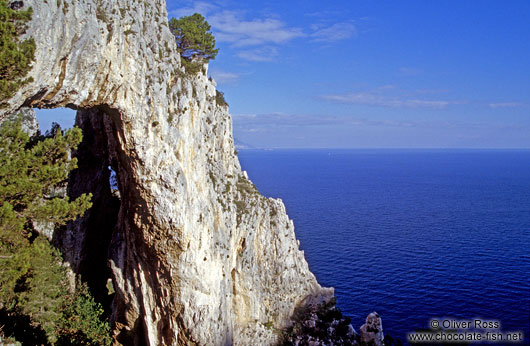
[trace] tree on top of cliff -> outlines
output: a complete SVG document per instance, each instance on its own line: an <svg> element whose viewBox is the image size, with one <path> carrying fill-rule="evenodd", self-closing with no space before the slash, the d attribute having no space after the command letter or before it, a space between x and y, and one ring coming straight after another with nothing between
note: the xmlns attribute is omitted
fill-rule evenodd
<svg viewBox="0 0 530 346"><path fill-rule="evenodd" d="M198 13L196 13L190 16L181 17L180 19L171 18L169 25L171 31L176 39L177 49L183 58L189 62L199 60L208 62L210 59L214 59L218 53L218 49L215 48L215 39L210 31L211 27L202 15Z"/></svg>

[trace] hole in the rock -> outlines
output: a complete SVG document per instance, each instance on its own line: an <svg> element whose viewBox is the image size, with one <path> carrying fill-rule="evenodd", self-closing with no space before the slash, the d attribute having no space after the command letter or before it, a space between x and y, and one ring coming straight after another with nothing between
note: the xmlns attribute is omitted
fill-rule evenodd
<svg viewBox="0 0 530 346"><path fill-rule="evenodd" d="M107 146L106 134L102 127L93 127L92 122L87 120L97 116L95 124L107 115L100 111L95 112L83 111L78 113L74 110L66 108L49 109L35 109L40 130L42 134L53 131L59 125L64 130L73 127L76 121L76 116L86 121L80 121L83 134L83 140L75 153L78 163L78 168L71 172L68 182L67 193L70 199L74 199L84 193L92 193L92 207L83 218L55 232L53 241L61 250L65 259L70 262L71 266L88 285L94 299L102 304L107 314L109 314L114 292L109 265L109 250L113 234L117 223L120 204L116 171L112 169Z"/></svg>
<svg viewBox="0 0 530 346"><path fill-rule="evenodd" d="M37 119L41 133L45 133L51 130L54 123L59 124L62 129L66 129L71 128L74 126L76 114L76 111L68 108L57 108L55 109L35 109Z"/></svg>
<svg viewBox="0 0 530 346"><path fill-rule="evenodd" d="M110 173L109 182L111 191L116 192L114 191L118 191L118 186L117 175L110 165L108 167Z"/></svg>

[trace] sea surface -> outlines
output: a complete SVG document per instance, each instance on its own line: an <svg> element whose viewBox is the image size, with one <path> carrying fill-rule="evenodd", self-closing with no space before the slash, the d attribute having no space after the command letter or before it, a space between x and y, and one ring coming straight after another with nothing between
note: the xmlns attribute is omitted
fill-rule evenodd
<svg viewBox="0 0 530 346"><path fill-rule="evenodd" d="M432 318L464 320L484 319L501 321L501 332L520 331L524 332L524 342L511 345L529 345L530 307L530 151L483 150L241 150L239 156L242 166L261 193L268 197L282 198L295 225L295 231L310 267L322 286L334 286L338 305L357 330L370 312L376 311L382 316L384 332L407 342L407 333L429 326Z"/></svg>

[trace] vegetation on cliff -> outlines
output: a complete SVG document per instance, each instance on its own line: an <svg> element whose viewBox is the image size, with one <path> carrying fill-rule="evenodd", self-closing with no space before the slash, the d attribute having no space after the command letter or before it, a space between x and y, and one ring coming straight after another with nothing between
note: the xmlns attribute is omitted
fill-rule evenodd
<svg viewBox="0 0 530 346"><path fill-rule="evenodd" d="M189 74L197 74L201 69L203 63L207 63L210 59L214 60L219 51L215 47L215 39L210 31L211 27L202 15L195 13L195 14L177 19L172 17L169 21L169 27L176 40L177 50L180 54L182 58L182 63Z"/></svg>
<svg viewBox="0 0 530 346"><path fill-rule="evenodd" d="M70 171L76 168L78 162L70 157L70 151L76 148L83 138L80 129L74 128L63 133L58 127L47 137L30 138L21 128L21 121L3 123L0 130L0 337L25 344L90 345L110 344L109 328L107 323L101 320L102 310L89 294L86 286L79 282L75 286L69 279L59 251L43 236L36 232L35 225L57 226L75 219L91 207L91 195L84 194L72 202L61 191Z"/></svg>
<svg viewBox="0 0 530 346"><path fill-rule="evenodd" d="M210 31L211 27L202 15L196 13L191 16L186 16L179 19L172 18L169 22L169 26L176 39L177 49L178 51L184 59L191 61L198 59L208 62L210 59L214 59L218 53L218 49L215 48L215 39Z"/></svg>
<svg viewBox="0 0 530 346"><path fill-rule="evenodd" d="M23 34L27 28L26 24L32 17L33 11L31 7L26 10L15 10L8 4L6 0L0 0L0 107L5 107L5 101L11 97L17 91L19 87L31 81L31 78L24 78L31 68L31 64L34 59L35 49L35 41L31 38L20 41L19 36Z"/></svg>
<svg viewBox="0 0 530 346"><path fill-rule="evenodd" d="M295 310L292 325L283 331L282 336L282 345L286 346L291 345L308 345L315 341L317 344L336 345L354 345L358 343L358 337L351 326L351 321L349 317L344 317L340 309L336 307L336 299L332 298L327 302L323 302L317 305L307 305L299 307Z"/></svg>
<svg viewBox="0 0 530 346"><path fill-rule="evenodd" d="M404 344L399 340L387 335L382 339L377 339L378 334L374 333L363 340L363 325L360 335L355 332L351 325L351 319L343 315L340 309L336 305L336 298L332 297L329 301L325 301L319 304L313 304L303 305L296 308L292 318L292 324L288 327L281 331L281 340L280 344L284 346L299 345L309 345L314 344L323 345L380 346L401 346ZM381 333L382 338L382 327L379 325L380 332L376 329L369 331Z"/></svg>

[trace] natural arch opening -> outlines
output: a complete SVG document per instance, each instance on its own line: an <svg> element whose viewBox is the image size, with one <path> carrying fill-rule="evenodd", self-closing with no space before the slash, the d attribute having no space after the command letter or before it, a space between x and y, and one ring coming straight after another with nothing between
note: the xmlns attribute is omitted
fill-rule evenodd
<svg viewBox="0 0 530 346"><path fill-rule="evenodd" d="M93 206L81 218L54 232L52 242L61 249L64 258L70 265L74 272L80 275L82 280L86 282L93 297L103 306L107 316L111 315L111 307L114 294L114 288L109 260L112 256L111 243L117 227L121 204L118 178L116 172L119 172L117 160L109 148L109 142L114 140L112 130L108 128L110 115L98 108L77 111L66 108L58 108L47 110L35 109L41 133L50 132L57 123L63 130L75 126L80 127L83 133L83 141L72 154L78 161L78 168L70 173L67 186L66 193L71 200L85 193L91 193Z"/></svg>
<svg viewBox="0 0 530 346"><path fill-rule="evenodd" d="M76 114L76 110L69 108L40 109L36 108L34 109L40 130L43 134L51 130L54 123L58 124L63 130L66 129L71 128L74 126Z"/></svg>

